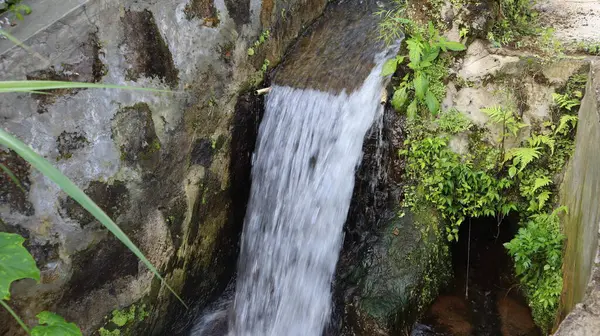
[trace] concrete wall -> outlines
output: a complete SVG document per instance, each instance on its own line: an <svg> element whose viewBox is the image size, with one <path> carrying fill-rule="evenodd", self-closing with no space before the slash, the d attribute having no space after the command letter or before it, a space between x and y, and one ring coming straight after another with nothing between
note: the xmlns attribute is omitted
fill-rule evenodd
<svg viewBox="0 0 600 336"><path fill-rule="evenodd" d="M567 239L565 250L563 269L564 283L560 309L561 317L569 314L560 326L556 335L572 336L579 335L600 335L600 258L598 246L600 222L600 69L600 61L593 60L586 93L580 109L575 152L565 176L560 195L561 204L568 206L569 212L562 221Z"/></svg>
<svg viewBox="0 0 600 336"><path fill-rule="evenodd" d="M72 0L63 2L31 0L33 13L10 31L34 50L34 55L0 40L0 80L48 79L108 83L176 91L165 93L119 90L57 90L50 95L4 94L0 100L0 126L18 137L55 165L95 200L134 241L189 304L199 307L223 288L234 269L243 205L235 208L232 202L240 203L244 178L234 174L249 172L249 158L254 145L237 144L244 149L237 153L232 136L236 129L255 125L235 125L233 118L236 110L245 110L238 96L263 81L264 73L260 69L266 57L275 65L295 37L323 11L326 0L178 0L172 1L140 0ZM0 231L15 232L27 237L26 247L32 252L42 273L41 284L26 280L14 284L10 303L27 323L34 324L36 314L43 310L53 311L80 325L85 335L94 334L113 310L145 303L150 315L134 334L159 334L172 315L194 314L194 310L186 312L139 261L96 221L55 185L13 153L0 150L0 162L12 169L25 187L25 194L5 176L0 174ZM18 335L22 332L7 313L0 310L0 335ZM265 29L271 29L271 37L250 57L247 51ZM168 327L172 333L179 327Z"/></svg>

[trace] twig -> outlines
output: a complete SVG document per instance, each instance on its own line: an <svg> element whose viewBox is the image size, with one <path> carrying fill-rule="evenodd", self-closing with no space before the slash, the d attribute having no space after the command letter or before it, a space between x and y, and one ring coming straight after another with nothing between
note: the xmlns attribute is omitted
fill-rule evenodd
<svg viewBox="0 0 600 336"><path fill-rule="evenodd" d="M268 88L264 88L262 89L256 90L256 94L259 95L266 94L270 92L271 91L271 87L266 87Z"/></svg>
<svg viewBox="0 0 600 336"><path fill-rule="evenodd" d="M380 103L381 105L385 105L387 103L388 99L387 90L385 89L383 89L381 95Z"/></svg>
<svg viewBox="0 0 600 336"><path fill-rule="evenodd" d="M466 280L465 299L468 299L469 274L470 264L470 255L471 235L471 220L469 217L469 231L468 242L467 261Z"/></svg>

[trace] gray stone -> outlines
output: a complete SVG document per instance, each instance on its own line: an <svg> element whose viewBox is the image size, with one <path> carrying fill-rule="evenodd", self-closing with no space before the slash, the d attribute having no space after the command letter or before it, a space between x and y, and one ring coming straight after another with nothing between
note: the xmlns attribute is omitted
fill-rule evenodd
<svg viewBox="0 0 600 336"><path fill-rule="evenodd" d="M44 79L95 82L173 91L163 92L104 89L55 90L52 95L4 94L0 100L0 126L15 135L52 163L97 202L135 242L183 299L200 307L225 286L235 267L237 237L241 218L232 205L243 210L244 196L235 194L250 166L250 160L232 160L232 172L229 166L232 157L249 158L254 145L233 144L232 133L248 125L231 125L239 95L261 81L264 75L260 68L266 57L275 65L295 37L323 11L326 0L276 2L268 0L216 1L145 1L89 0L51 2L31 0L33 13L10 31L34 51L33 55L0 39L0 80ZM151 314L140 325L127 327L134 334L152 335L184 328L173 321L194 314L195 310L187 311L127 249L53 183L11 152L0 151L0 161L12 169L24 185L22 191L0 174L0 230L23 234L43 273L40 285L26 280L14 283L10 304L28 324L34 325L36 314L43 310L53 311L78 324L85 335L91 335L106 323L105 317L114 310L144 303L149 305ZM22 331L6 311L0 311L0 334L21 335ZM271 30L271 37L253 58L246 52L263 30ZM290 16L282 17L284 7ZM231 153L234 147L241 153Z"/></svg>
<svg viewBox="0 0 600 336"><path fill-rule="evenodd" d="M600 249L599 245L600 213L600 200L597 195L600 188L600 158L597 154L597 145L600 141L600 118L599 114L600 98L600 65L596 59L592 64L586 93L580 109L575 151L561 187L560 202L569 207L569 213L565 215L562 221L567 239L564 256L564 267L563 271L564 283L560 309L562 315L569 313L559 327L555 335L560 336L588 336L600 334Z"/></svg>

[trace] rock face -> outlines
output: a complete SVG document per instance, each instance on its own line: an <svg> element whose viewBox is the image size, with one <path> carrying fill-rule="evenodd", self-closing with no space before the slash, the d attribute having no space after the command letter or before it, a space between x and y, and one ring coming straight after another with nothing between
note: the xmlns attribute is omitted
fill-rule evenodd
<svg viewBox="0 0 600 336"><path fill-rule="evenodd" d="M47 28L35 34L23 22L12 32L39 54L37 58L18 48L1 49L0 79L46 79L109 83L175 91L169 92L114 90L56 90L52 95L4 94L0 102L1 126L31 146L83 189L135 242L189 305L200 306L223 289L233 272L248 186L250 161L262 100L245 93L262 80L265 57L275 65L289 44L325 8L326 0L261 1L257 0L179 0L174 2L91 0L82 5L70 0L68 14L46 23ZM0 178L0 230L22 234L42 273L41 284L26 280L14 283L10 305L30 324L41 310L51 310L78 324L86 335L94 335L100 327L117 328L104 317L132 305L139 308L145 304L144 323L129 322L125 329L134 334L163 334L162 329L175 333L185 330L189 315L174 298L128 250L64 192L12 152L0 151L0 162L12 170L26 189L24 193L2 174ZM0 334L20 335L22 331L4 310L0 314ZM247 50L264 30L271 30L270 37L250 57Z"/></svg>
<svg viewBox="0 0 600 336"><path fill-rule="evenodd" d="M598 245L600 232L600 199L598 195L600 188L600 159L597 154L597 145L600 141L600 115L599 111L600 101L598 94L600 86L600 63L593 61L586 93L580 109L575 153L572 159L561 190L561 202L569 207L569 213L563 217L564 230L567 237L563 266L564 284L560 307L562 316L570 312L560 326L556 334L561 336L600 335L600 250Z"/></svg>
<svg viewBox="0 0 600 336"><path fill-rule="evenodd" d="M402 147L405 139L403 128L404 119L389 108L380 122L373 127L363 149L365 155L357 174L354 194L345 229L345 238L334 285L335 291L336 311L328 334L341 335L392 335L409 328L419 312L435 297L440 284L447 279L443 275L448 263L447 245L441 235L443 228L433 209L427 209L414 213L401 208L403 175L403 163L396 151Z"/></svg>

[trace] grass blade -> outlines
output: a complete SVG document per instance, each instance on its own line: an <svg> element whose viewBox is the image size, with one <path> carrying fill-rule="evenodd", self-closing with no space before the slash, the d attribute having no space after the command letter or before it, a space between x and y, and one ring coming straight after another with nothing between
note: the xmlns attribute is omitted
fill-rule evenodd
<svg viewBox="0 0 600 336"><path fill-rule="evenodd" d="M27 193L26 192L24 188L18 179L10 169L4 165L5 164L0 163L0 169L4 171L4 172L17 186L23 193Z"/></svg>
<svg viewBox="0 0 600 336"><path fill-rule="evenodd" d="M8 305L4 300L0 300L0 305L2 305L9 313L28 334L30 334L30 331L26 324L22 321L22 320Z"/></svg>
<svg viewBox="0 0 600 336"><path fill-rule="evenodd" d="M29 47L25 45L18 39L9 33L4 30L0 29L0 35L2 35L8 39L10 41L16 45L22 48L39 59L44 63L44 67L46 67L48 63L50 65L50 61L38 53L34 51Z"/></svg>
<svg viewBox="0 0 600 336"><path fill-rule="evenodd" d="M64 191L88 211L122 242L148 267L186 308L189 308L185 303L166 282L154 266L144 255L139 249L129 238L110 218L104 211L67 177L43 158L36 153L29 147L19 140L5 131L4 129L0 128L0 144L7 146L18 154L47 177L53 181Z"/></svg>
<svg viewBox="0 0 600 336"><path fill-rule="evenodd" d="M59 89L95 88L102 89L119 89L138 90L156 92L173 92L169 90L165 90L146 88L126 86L109 84L93 83L79 82L57 81L33 80L23 80L21 81L0 81L0 93L19 92L26 92Z"/></svg>

